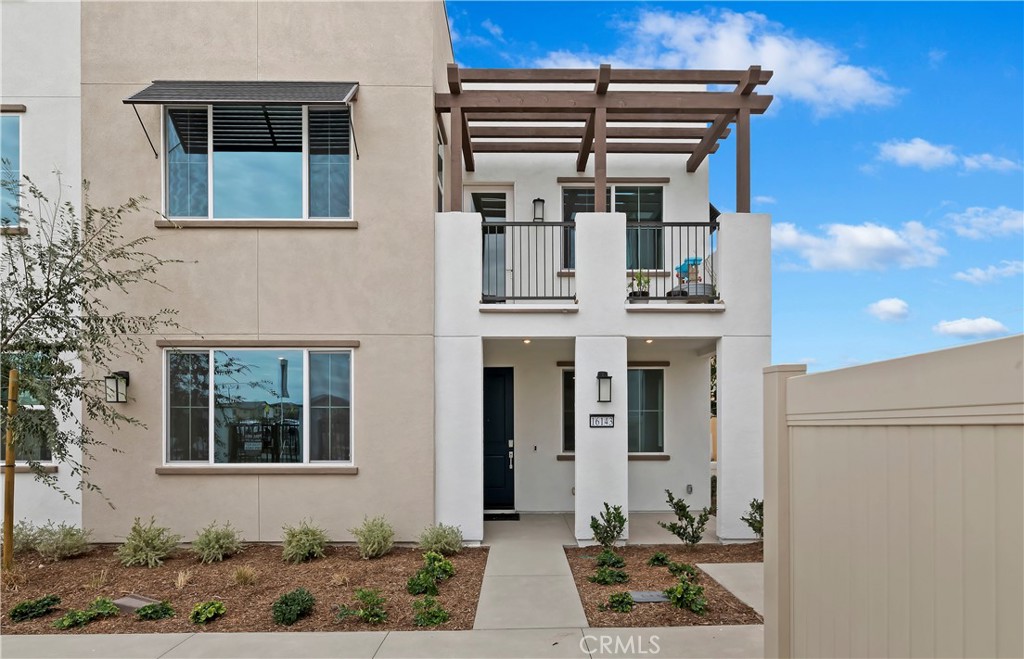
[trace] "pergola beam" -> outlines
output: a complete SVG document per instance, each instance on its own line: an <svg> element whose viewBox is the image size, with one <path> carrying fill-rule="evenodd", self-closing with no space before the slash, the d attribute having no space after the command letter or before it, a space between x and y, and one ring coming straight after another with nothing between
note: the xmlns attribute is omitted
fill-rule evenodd
<svg viewBox="0 0 1024 659"><path fill-rule="evenodd" d="M712 153L712 149L717 146L718 141L727 130L729 124L735 116L734 114L727 114L719 117L707 131L700 142L687 160L686 169L690 173L695 172L708 154Z"/></svg>
<svg viewBox="0 0 1024 659"><path fill-rule="evenodd" d="M569 112L531 112L501 111L481 113L473 110L466 110L469 121L508 122L585 122L590 114L585 110L580 110L574 114ZM669 110L653 113L618 112L611 108L608 117L609 124L620 122L651 123L683 123L687 124L708 123L715 121L721 114L689 112L673 112Z"/></svg>
<svg viewBox="0 0 1024 659"><path fill-rule="evenodd" d="M474 141L473 150L477 153L579 153L580 146L573 142L522 142ZM693 142L685 143L681 142L606 142L606 153L682 154L691 154L697 147L699 143ZM589 150L597 153L597 137L595 129L594 146ZM717 151L717 145L713 145L711 152Z"/></svg>
<svg viewBox="0 0 1024 659"><path fill-rule="evenodd" d="M609 145L607 139L607 111L605 107L597 107L594 112L593 122L594 128L594 138L595 202L595 212L602 213L607 211L606 195L607 187L607 155Z"/></svg>
<svg viewBox="0 0 1024 659"><path fill-rule="evenodd" d="M734 85L742 81L746 70L679 70L611 69L610 83L644 84L711 84ZM460 69L462 83L589 83L594 81L594 69ZM771 79L772 73L766 70L758 80L759 84L765 84Z"/></svg>
<svg viewBox="0 0 1024 659"><path fill-rule="evenodd" d="M576 166L577 172L585 172L588 159L593 146L595 131L595 115L591 114L585 125L577 156Z"/></svg>
<svg viewBox="0 0 1024 659"><path fill-rule="evenodd" d="M465 162L465 167L467 172L471 172L475 171L475 161L473 145L467 119L464 113L461 116L463 148L463 155Z"/></svg>
<svg viewBox="0 0 1024 659"><path fill-rule="evenodd" d="M598 71L597 79L595 85L595 93L599 95L603 95L607 92L610 83L611 67L607 64L601 64Z"/></svg>
<svg viewBox="0 0 1024 659"><path fill-rule="evenodd" d="M455 94L460 94L462 90L460 69L455 63L449 63L447 67L447 76L450 93Z"/></svg>
<svg viewBox="0 0 1024 659"><path fill-rule="evenodd" d="M472 129L473 138L555 138L584 139L586 132L586 126L478 126L474 125ZM610 125L607 130L608 138L680 139L702 139L708 131L708 127L678 127L618 126ZM722 135L726 136L731 131L727 128Z"/></svg>
<svg viewBox="0 0 1024 659"><path fill-rule="evenodd" d="M683 113L690 111L706 113L727 113L746 109L755 114L761 114L767 110L773 97L754 94L745 96L731 92L609 92L603 95L597 95L590 92L566 91L465 91L459 95L435 93L435 108L443 110L459 107L464 111L476 113L503 112L510 110L577 114L582 111L605 108L606 112L662 113L667 110Z"/></svg>

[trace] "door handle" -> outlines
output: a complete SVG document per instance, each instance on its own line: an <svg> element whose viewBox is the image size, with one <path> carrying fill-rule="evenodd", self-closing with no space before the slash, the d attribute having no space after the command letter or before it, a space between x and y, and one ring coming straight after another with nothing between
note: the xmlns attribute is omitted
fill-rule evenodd
<svg viewBox="0 0 1024 659"><path fill-rule="evenodd" d="M513 468L514 452L509 450L508 454L509 464L509 469L512 470Z"/></svg>

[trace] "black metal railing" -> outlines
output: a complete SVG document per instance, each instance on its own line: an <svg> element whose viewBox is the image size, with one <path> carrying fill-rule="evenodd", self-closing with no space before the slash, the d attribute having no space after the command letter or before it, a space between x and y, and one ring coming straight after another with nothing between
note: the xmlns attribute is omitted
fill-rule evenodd
<svg viewBox="0 0 1024 659"><path fill-rule="evenodd" d="M521 300L575 300L575 282L570 273L563 270L566 249L573 249L566 238L574 232L575 222L482 222L482 302L487 303L499 303Z"/></svg>
<svg viewBox="0 0 1024 659"><path fill-rule="evenodd" d="M717 252L717 222L626 222L627 271L626 275L627 297L632 303L653 299L686 302L713 302L719 298L714 259Z"/></svg>

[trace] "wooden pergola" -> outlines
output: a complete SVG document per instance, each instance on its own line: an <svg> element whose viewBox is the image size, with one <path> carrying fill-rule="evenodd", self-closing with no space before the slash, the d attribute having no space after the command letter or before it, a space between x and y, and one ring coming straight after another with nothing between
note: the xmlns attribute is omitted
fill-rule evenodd
<svg viewBox="0 0 1024 659"><path fill-rule="evenodd" d="M595 69L464 69L448 64L449 93L435 93L436 113L451 113L448 211L462 211L463 170L474 172L476 153L576 153L576 171L585 172L590 155L594 153L595 212L606 212L607 153L686 154L686 170L693 173L735 125L737 212L750 213L750 114L764 114L774 97L754 91L772 78L772 72L753 65L746 70L669 70L613 69L606 63ZM666 91L666 85L733 86L732 91ZM590 89L579 88L581 84L593 85ZM527 84L529 89L512 87Z"/></svg>

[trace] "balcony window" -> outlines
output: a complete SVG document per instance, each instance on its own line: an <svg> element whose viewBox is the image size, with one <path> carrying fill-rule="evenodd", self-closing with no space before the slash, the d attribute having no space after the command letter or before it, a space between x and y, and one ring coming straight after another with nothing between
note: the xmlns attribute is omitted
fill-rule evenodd
<svg viewBox="0 0 1024 659"><path fill-rule="evenodd" d="M12 228L19 226L19 185L21 173L21 152L20 145L21 117L13 114L0 115L0 185L0 226Z"/></svg>
<svg viewBox="0 0 1024 659"><path fill-rule="evenodd" d="M607 191L606 207L616 212L625 214L627 224L627 269L663 269L663 231L660 227L640 226L628 226L629 223L648 222L663 222L664 201L663 186L610 186ZM575 221L577 213L594 211L594 188L583 188L565 187L562 192L563 210L563 221ZM575 269L575 228L564 228L562 259L563 268Z"/></svg>

